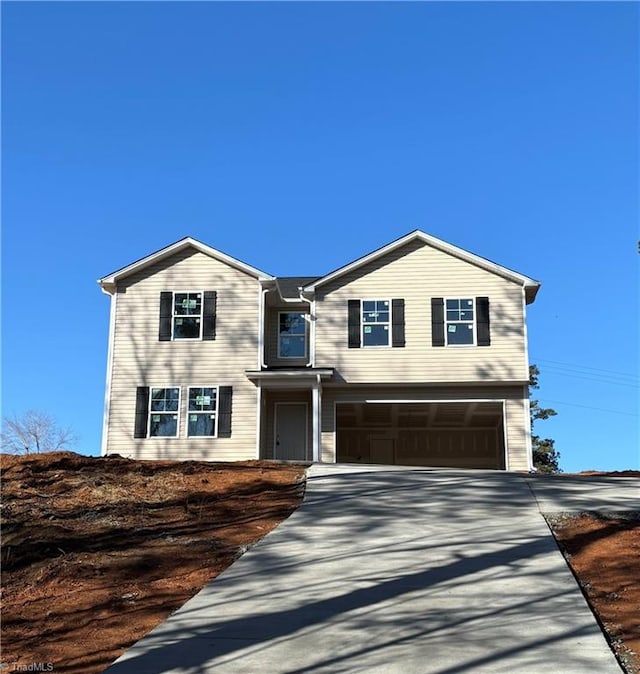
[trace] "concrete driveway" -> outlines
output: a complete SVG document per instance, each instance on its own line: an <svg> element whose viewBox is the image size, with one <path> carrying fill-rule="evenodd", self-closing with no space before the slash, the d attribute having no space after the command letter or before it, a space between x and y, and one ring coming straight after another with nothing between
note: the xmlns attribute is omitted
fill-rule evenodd
<svg viewBox="0 0 640 674"><path fill-rule="evenodd" d="M540 674L617 674L621 671L540 513L539 503L544 511L595 509L640 509L637 480L620 478L539 478L501 472L342 465L313 467L309 470L306 497L300 509L156 629L132 647L107 670L110 674L206 673L287 674L310 672L349 672L418 674L472 672Z"/></svg>

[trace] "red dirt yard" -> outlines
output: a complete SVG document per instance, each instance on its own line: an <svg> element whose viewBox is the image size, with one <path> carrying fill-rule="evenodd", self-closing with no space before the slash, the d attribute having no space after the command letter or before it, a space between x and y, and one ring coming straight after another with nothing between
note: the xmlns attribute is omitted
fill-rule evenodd
<svg viewBox="0 0 640 674"><path fill-rule="evenodd" d="M121 653L170 614L297 508L303 498L305 466L254 461L238 463L135 461L119 457L95 458L61 452L21 457L0 455L2 494L2 664L14 671L42 662L50 671L89 674L101 672ZM589 514L556 519L550 523L578 577L594 605L627 672L640 673L640 636L639 632L640 594L636 579L640 576L640 532L637 512L620 518Z"/></svg>
<svg viewBox="0 0 640 674"><path fill-rule="evenodd" d="M101 673L121 653L169 615L298 507L303 495L305 466L258 462L228 464L130 460L118 457L94 458L67 453L18 457L2 455L2 560L3 646L2 661L12 670L42 662L55 672Z"/></svg>

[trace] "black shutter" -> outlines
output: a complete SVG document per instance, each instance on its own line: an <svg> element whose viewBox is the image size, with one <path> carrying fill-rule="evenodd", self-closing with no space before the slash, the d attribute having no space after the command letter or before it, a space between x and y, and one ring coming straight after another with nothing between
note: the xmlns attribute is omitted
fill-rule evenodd
<svg viewBox="0 0 640 674"><path fill-rule="evenodd" d="M232 386L219 386L218 405L218 438L227 438L231 437L232 396Z"/></svg>
<svg viewBox="0 0 640 674"><path fill-rule="evenodd" d="M405 347L405 306L404 299L392 299L392 347Z"/></svg>
<svg viewBox="0 0 640 674"><path fill-rule="evenodd" d="M203 340L214 340L216 335L216 315L217 295L216 291L205 291L204 294L203 319Z"/></svg>
<svg viewBox="0 0 640 674"><path fill-rule="evenodd" d="M160 292L160 299L159 330L159 341L170 341L171 339L172 316L173 310L173 292Z"/></svg>
<svg viewBox="0 0 640 674"><path fill-rule="evenodd" d="M432 328L432 346L437 347L445 346L444 321L444 298L431 298Z"/></svg>
<svg viewBox="0 0 640 674"><path fill-rule="evenodd" d="M136 394L135 424L134 429L134 438L146 438L147 436L148 413L149 401L149 387L144 387L137 387Z"/></svg>
<svg viewBox="0 0 640 674"><path fill-rule="evenodd" d="M489 297L476 297L476 320L477 342L477 346L490 346L490 329L489 306Z"/></svg>
<svg viewBox="0 0 640 674"><path fill-rule="evenodd" d="M359 299L348 300L348 348L360 348L361 344L361 338L360 334L361 324L361 304Z"/></svg>

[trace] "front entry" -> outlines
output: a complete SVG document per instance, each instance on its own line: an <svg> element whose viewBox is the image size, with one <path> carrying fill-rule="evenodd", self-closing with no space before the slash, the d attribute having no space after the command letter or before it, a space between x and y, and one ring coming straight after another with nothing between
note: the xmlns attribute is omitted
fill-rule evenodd
<svg viewBox="0 0 640 674"><path fill-rule="evenodd" d="M274 458L280 460L303 461L307 460L307 403L275 403L275 426L274 449Z"/></svg>

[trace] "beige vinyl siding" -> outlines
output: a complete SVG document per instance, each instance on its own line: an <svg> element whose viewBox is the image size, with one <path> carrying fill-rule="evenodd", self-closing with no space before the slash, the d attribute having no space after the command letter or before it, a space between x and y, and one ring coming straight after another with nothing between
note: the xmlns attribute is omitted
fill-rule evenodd
<svg viewBox="0 0 640 674"><path fill-rule="evenodd" d="M321 454L323 462L335 462L335 404L341 402L363 402L370 400L431 402L436 401L458 401L473 400L504 401L505 409L505 437L507 453L507 469L516 471L529 470L529 452L528 447L529 421L526 404L527 387L519 386L443 386L423 387L415 386L343 387L325 386L322 395L321 426Z"/></svg>
<svg viewBox="0 0 640 674"><path fill-rule="evenodd" d="M279 329L279 314L282 312L303 313L308 315L309 311L309 304L289 304L284 306L268 307L266 314L266 361L268 366L289 366L294 367L306 365L309 361L309 323L307 323L306 344L307 358L300 359L294 358L278 358L278 351Z"/></svg>
<svg viewBox="0 0 640 674"><path fill-rule="evenodd" d="M245 377L244 370L256 368L258 354L259 284L256 279L200 252L183 251L120 282L117 295L107 452L144 459L182 459L235 460L256 458L256 387ZM216 340L158 341L160 291L201 291L215 290L217 294ZM233 386L231 438L190 438L186 436L187 390L189 386ZM161 387L180 386L179 438L133 438L137 386Z"/></svg>
<svg viewBox="0 0 640 674"><path fill-rule="evenodd" d="M526 358L522 287L516 283L418 241L414 241L317 289L316 300L316 367L336 367L338 376L348 383L399 382L407 383L528 381ZM473 298L487 295L490 303L491 345L486 347L468 346L433 347L431 331L431 298ZM348 331L347 300L352 299L393 299L402 298L405 302L405 347L347 348Z"/></svg>

